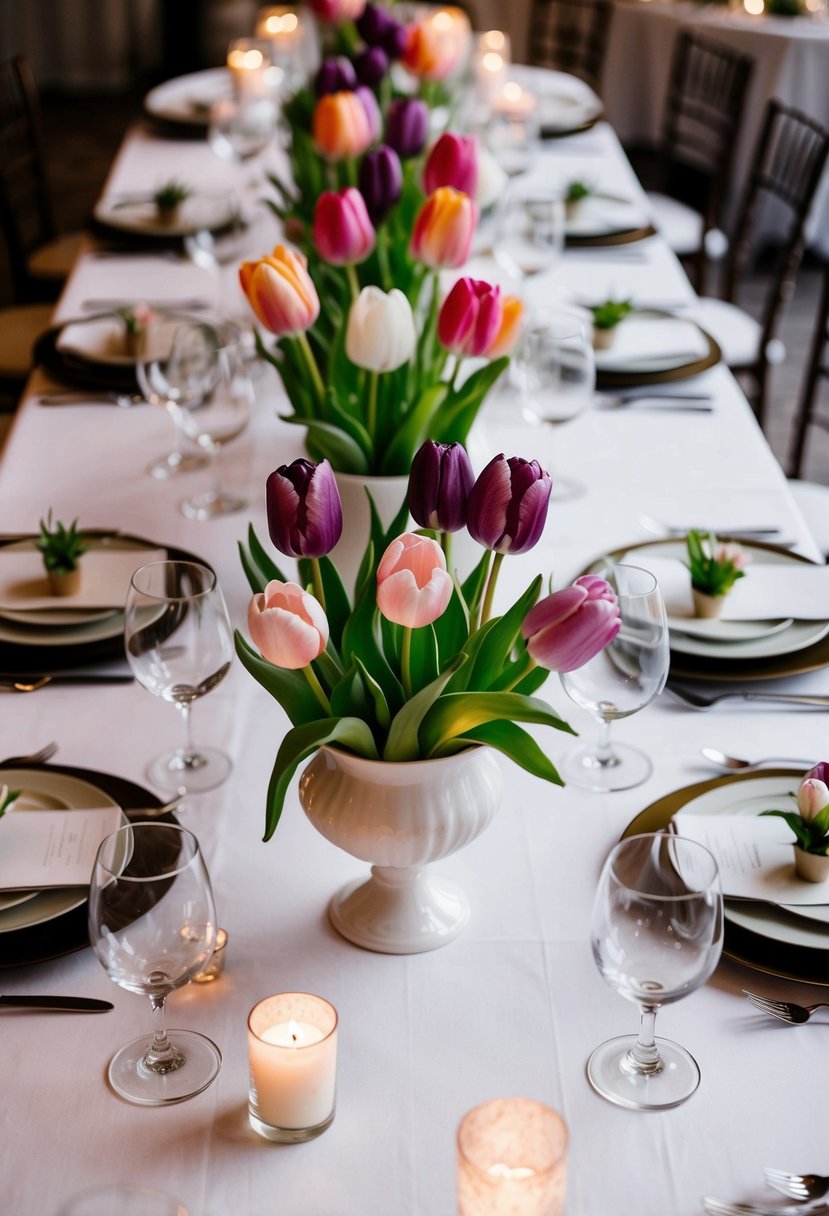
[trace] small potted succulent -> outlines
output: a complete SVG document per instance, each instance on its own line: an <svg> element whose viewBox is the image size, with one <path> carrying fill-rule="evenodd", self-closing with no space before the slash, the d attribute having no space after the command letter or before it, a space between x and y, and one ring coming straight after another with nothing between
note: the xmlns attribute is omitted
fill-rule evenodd
<svg viewBox="0 0 829 1216"><path fill-rule="evenodd" d="M574 179L569 184L565 193L565 214L567 219L573 219L579 212L585 200L594 193L593 187L581 179Z"/></svg>
<svg viewBox="0 0 829 1216"><path fill-rule="evenodd" d="M87 549L84 536L77 528L77 519L67 526L59 522L52 525L52 513L50 509L45 520L40 519L40 532L37 542L37 548L41 553L49 581L50 590L53 595L63 597L74 595L80 590L81 582L80 558Z"/></svg>
<svg viewBox="0 0 829 1216"><path fill-rule="evenodd" d="M176 222L180 207L191 194L191 190L187 185L172 179L157 189L153 197L159 221L163 225L171 225Z"/></svg>
<svg viewBox="0 0 829 1216"><path fill-rule="evenodd" d="M117 315L124 324L124 350L127 355L137 359L144 351L148 328L156 316L148 305L140 304L133 307L124 307L116 310Z"/></svg>
<svg viewBox="0 0 829 1216"><path fill-rule="evenodd" d="M829 784L829 762L820 762L810 770L800 784L796 798L797 811L767 810L760 814L784 818L796 837L794 847L795 871L800 878L813 883L823 882L829 879Z"/></svg>
<svg viewBox="0 0 829 1216"><path fill-rule="evenodd" d="M692 529L686 537L688 557L687 565L690 572L695 615L702 618L712 619L721 616L728 595L737 580L745 576L745 568L750 559L739 545L732 543L718 544L716 536L712 533L705 533Z"/></svg>
<svg viewBox="0 0 829 1216"><path fill-rule="evenodd" d="M610 298L599 304L591 307L591 311L593 323L593 345L596 350L605 350L610 348L614 342L618 325L631 313L633 306L630 300L617 301Z"/></svg>

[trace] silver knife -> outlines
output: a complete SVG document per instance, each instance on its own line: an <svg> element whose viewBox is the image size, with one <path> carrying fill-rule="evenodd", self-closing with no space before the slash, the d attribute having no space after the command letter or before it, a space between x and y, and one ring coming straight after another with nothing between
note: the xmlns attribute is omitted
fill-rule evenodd
<svg viewBox="0 0 829 1216"><path fill-rule="evenodd" d="M212 302L204 298L192 297L174 299L142 301L150 307L158 311L205 311L213 307ZM98 298L83 300L81 304L82 311L105 312L133 306L136 299L116 298Z"/></svg>
<svg viewBox="0 0 829 1216"><path fill-rule="evenodd" d="M19 996L0 996L0 1007L35 1009L71 1012L104 1012L114 1009L112 1003L97 999L71 996L31 995Z"/></svg>

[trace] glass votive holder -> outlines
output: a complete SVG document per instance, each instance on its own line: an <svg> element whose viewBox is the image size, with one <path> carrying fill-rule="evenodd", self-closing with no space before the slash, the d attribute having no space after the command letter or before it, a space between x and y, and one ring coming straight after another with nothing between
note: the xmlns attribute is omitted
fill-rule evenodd
<svg viewBox="0 0 829 1216"><path fill-rule="evenodd" d="M561 1216L565 1202L568 1134L565 1122L557 1112L533 1099L494 1099L476 1107L465 1115L457 1130L457 1182L458 1216Z"/></svg>
<svg viewBox="0 0 829 1216"><path fill-rule="evenodd" d="M276 95L283 77L283 71L272 62L270 42L264 39L241 38L233 41L229 44L227 56L227 66L230 72L235 96L246 100L258 97L271 97Z"/></svg>
<svg viewBox="0 0 829 1216"><path fill-rule="evenodd" d="M310 66L307 62L307 26L299 9L286 6L268 6L259 10L256 16L255 35L257 39L267 41L270 45L272 62L284 71L289 90L298 86Z"/></svg>
<svg viewBox="0 0 829 1216"><path fill-rule="evenodd" d="M213 953L206 967L197 973L193 978L194 983L211 983L220 977L224 969L227 953L228 934L226 930L219 928L216 933Z"/></svg>
<svg viewBox="0 0 829 1216"><path fill-rule="evenodd" d="M507 79L511 64L510 36L501 30L490 30L477 36L474 60L474 73L477 98L482 104L491 105L493 99L500 91Z"/></svg>
<svg viewBox="0 0 829 1216"><path fill-rule="evenodd" d="M282 1143L300 1143L314 1138L330 1127L335 1115L336 1064L338 1016L336 1010L326 999L307 993L283 993L267 997L254 1006L248 1018L248 1042L250 1071L249 1120L253 1129L266 1139Z"/></svg>

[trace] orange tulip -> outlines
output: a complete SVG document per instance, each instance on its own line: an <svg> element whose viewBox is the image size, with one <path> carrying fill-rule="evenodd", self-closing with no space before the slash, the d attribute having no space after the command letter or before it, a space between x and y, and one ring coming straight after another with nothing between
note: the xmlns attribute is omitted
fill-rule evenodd
<svg viewBox="0 0 829 1216"><path fill-rule="evenodd" d="M428 198L416 218L411 239L411 252L414 257L433 269L459 267L467 260L472 240L478 222L478 209L474 201L464 194L450 187L440 187Z"/></svg>
<svg viewBox="0 0 829 1216"><path fill-rule="evenodd" d="M502 301L502 318L500 326L493 340L485 352L487 357L494 358L510 353L518 336L523 312L523 306L521 300L514 296L503 296Z"/></svg>
<svg viewBox="0 0 829 1216"><path fill-rule="evenodd" d="M434 19L412 25L408 28L406 42L401 60L404 66L414 75L422 79L433 81L445 79L457 66L463 49L453 31L444 29L434 23Z"/></svg>
<svg viewBox="0 0 829 1216"><path fill-rule="evenodd" d="M360 155L371 145L379 130L379 112L375 123L363 96L367 89L353 92L340 92L322 96L317 102L313 116L313 138L319 152L329 160L336 161Z"/></svg>
<svg viewBox="0 0 829 1216"><path fill-rule="evenodd" d="M303 332L311 326L319 315L320 303L315 287L307 271L307 262L303 254L278 244L272 254L255 261L243 262L239 271L241 285L259 321L274 334L281 335Z"/></svg>

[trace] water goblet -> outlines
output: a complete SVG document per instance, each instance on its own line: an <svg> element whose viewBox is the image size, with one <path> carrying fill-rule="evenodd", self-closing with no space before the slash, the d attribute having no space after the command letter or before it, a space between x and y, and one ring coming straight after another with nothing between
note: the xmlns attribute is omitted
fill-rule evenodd
<svg viewBox="0 0 829 1216"><path fill-rule="evenodd" d="M663 690L669 667L669 636L665 608L657 581L650 572L631 565L619 564L598 572L607 579L617 595L621 618L621 630L608 646L581 668L560 675L562 686L570 699L597 717L602 728L597 745L579 748L565 757L560 770L568 783L585 788L605 792L631 788L644 782L652 771L651 759L637 748L611 740L611 723L641 710Z"/></svg>
<svg viewBox="0 0 829 1216"><path fill-rule="evenodd" d="M132 1103L160 1105L181 1101L203 1091L216 1076L221 1065L221 1052L209 1038L189 1030L165 1030L165 1002L171 992L188 983L210 960L216 933L216 914L209 877L195 836L184 827L156 822L127 824L105 838L98 851L91 878L88 909L89 936L94 952L111 979L121 987L149 998L155 1017L155 1033L140 1037L120 1049L111 1059L107 1075L114 1090Z"/></svg>
<svg viewBox="0 0 829 1216"><path fill-rule="evenodd" d="M631 836L617 844L605 863L594 900L592 919L592 947L596 965L609 986L641 1008L640 1034L613 1038L594 1050L588 1064L588 1078L595 1091L614 1104L637 1110L658 1110L673 1107L688 1099L698 1086L701 1074L694 1058L680 1044L654 1037L656 1012L664 1005L675 1002L696 989L713 973L721 954L723 937L723 900L716 860L704 846L668 832Z"/></svg>
<svg viewBox="0 0 829 1216"><path fill-rule="evenodd" d="M495 219L495 232L493 240L493 256L496 263L506 274L519 295L525 296L530 282L541 278L556 266L563 254L565 225L564 202L559 193L539 183L516 185L506 191Z"/></svg>
<svg viewBox="0 0 829 1216"><path fill-rule="evenodd" d="M206 384L192 378L192 370L174 358L173 348L178 328L192 319L180 314L161 312L153 318L143 347L136 361L136 377L143 397L150 404L161 406L170 412L173 401L185 398L202 400L207 390ZM158 479L165 480L206 466L209 458L201 453L185 450L181 430L175 428L176 445L171 452L153 461L146 469L149 474Z"/></svg>
<svg viewBox="0 0 829 1216"><path fill-rule="evenodd" d="M214 572L196 562L172 560L150 563L133 573L125 607L125 646L128 662L139 683L153 694L173 703L181 713L185 724L185 745L152 759L145 772L154 785L166 792L200 793L221 784L231 772L231 760L219 749L193 746L189 717L193 702L215 688L228 671L233 655L232 633L227 611Z"/></svg>

